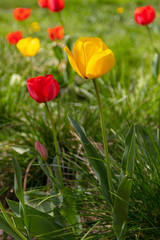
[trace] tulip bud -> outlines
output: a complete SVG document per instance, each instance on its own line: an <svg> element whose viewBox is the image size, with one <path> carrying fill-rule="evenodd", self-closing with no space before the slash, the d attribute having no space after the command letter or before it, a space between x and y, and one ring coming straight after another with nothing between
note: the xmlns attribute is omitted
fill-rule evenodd
<svg viewBox="0 0 160 240"><path fill-rule="evenodd" d="M45 145L43 145L38 141L36 141L35 146L35 148L37 151L41 156L43 160L47 160L48 156L48 152L46 148L43 146Z"/></svg>

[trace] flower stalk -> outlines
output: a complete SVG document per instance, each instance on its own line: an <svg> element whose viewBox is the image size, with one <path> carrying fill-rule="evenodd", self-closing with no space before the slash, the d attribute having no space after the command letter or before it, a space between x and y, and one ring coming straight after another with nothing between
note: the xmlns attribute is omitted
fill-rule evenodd
<svg viewBox="0 0 160 240"><path fill-rule="evenodd" d="M109 157L108 150L108 146L106 133L104 121L104 117L103 112L101 100L98 87L96 80L97 79L93 79L93 82L97 97L99 108L100 118L102 134L104 147L106 160L107 169L108 177L109 190L110 190L111 198L112 204L113 202L112 192L112 187L111 170Z"/></svg>
<svg viewBox="0 0 160 240"><path fill-rule="evenodd" d="M154 52L155 51L156 51L155 47L154 46L152 34L149 26L147 24L146 27L150 41Z"/></svg>
<svg viewBox="0 0 160 240"><path fill-rule="evenodd" d="M61 166L60 160L59 149L57 137L57 135L53 119L49 108L47 102L45 102L45 104L50 120L51 123L53 136L55 149L56 150L56 154L58 167L59 179L61 184L63 185L63 180L62 171L60 166Z"/></svg>

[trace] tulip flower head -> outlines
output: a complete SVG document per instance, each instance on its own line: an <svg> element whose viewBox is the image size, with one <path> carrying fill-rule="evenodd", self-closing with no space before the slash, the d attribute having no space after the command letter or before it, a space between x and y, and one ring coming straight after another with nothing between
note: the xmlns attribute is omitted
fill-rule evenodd
<svg viewBox="0 0 160 240"><path fill-rule="evenodd" d="M25 20L30 17L30 16L32 9L28 8L16 8L15 10L14 8L13 14L15 19L19 21L21 21Z"/></svg>
<svg viewBox="0 0 160 240"><path fill-rule="evenodd" d="M52 75L48 75L44 76L40 76L33 78L28 79L27 82L27 87L30 95L33 99L39 103L42 103L47 102L52 100L56 97L59 92L59 86L58 82L54 79Z"/></svg>
<svg viewBox="0 0 160 240"><path fill-rule="evenodd" d="M61 40L64 36L64 30L63 26L55 26L57 27L50 28L49 27L48 32L50 40L54 41L57 40Z"/></svg>
<svg viewBox="0 0 160 240"><path fill-rule="evenodd" d="M73 55L66 45L64 49L68 56L69 60L70 63L74 70L82 77L86 79L90 79L99 77L110 71L113 67L115 63L115 58L113 53L105 44L100 38L91 38L85 37L87 38L79 38L75 43L73 47Z"/></svg>
<svg viewBox="0 0 160 240"><path fill-rule="evenodd" d="M41 8L48 8L48 0L38 0L38 3Z"/></svg>
<svg viewBox="0 0 160 240"><path fill-rule="evenodd" d="M47 160L48 156L48 152L46 148L45 148L43 144L42 144L38 141L36 141L35 146L35 148L37 151L41 156L43 160Z"/></svg>
<svg viewBox="0 0 160 240"><path fill-rule="evenodd" d="M65 1L63 0L48 0L48 7L51 11L56 12L63 10L65 6Z"/></svg>
<svg viewBox="0 0 160 240"><path fill-rule="evenodd" d="M40 45L40 40L38 38L26 37L28 38L24 38L19 41L18 40L17 47L19 51L20 51L22 55L26 57L30 57L35 56L38 52L41 46Z"/></svg>
<svg viewBox="0 0 160 240"><path fill-rule="evenodd" d="M156 15L155 11L153 7L148 5L149 6L140 7L135 10L134 13L135 20L138 24L143 25L147 25L151 23L151 21L152 23Z"/></svg>
<svg viewBox="0 0 160 240"><path fill-rule="evenodd" d="M23 38L23 36L21 32L22 31L15 31L17 32L12 32L8 34L7 33L6 39L7 39L9 43L13 45L18 43L19 40Z"/></svg>

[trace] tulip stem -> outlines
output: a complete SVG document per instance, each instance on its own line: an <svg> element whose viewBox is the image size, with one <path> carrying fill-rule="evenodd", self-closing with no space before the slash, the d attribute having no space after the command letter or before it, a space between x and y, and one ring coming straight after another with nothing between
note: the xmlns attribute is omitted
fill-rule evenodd
<svg viewBox="0 0 160 240"><path fill-rule="evenodd" d="M155 51L155 47L154 46L152 34L149 26L147 24L146 27L150 41L153 49L153 51Z"/></svg>
<svg viewBox="0 0 160 240"><path fill-rule="evenodd" d="M59 10L58 15L59 21L60 23L63 27L65 30L65 25L60 11Z"/></svg>
<svg viewBox="0 0 160 240"><path fill-rule="evenodd" d="M50 120L51 123L53 136L54 142L56 153L58 166L59 178L62 185L63 185L63 180L62 171L60 165L61 165L60 160L59 149L57 137L56 131L53 119L47 103L46 101L45 104Z"/></svg>
<svg viewBox="0 0 160 240"><path fill-rule="evenodd" d="M97 79L93 79L93 82L97 97L99 108L100 118L102 134L104 147L106 159L107 170L108 176L108 181L110 193L111 198L111 202L113 203L112 192L113 192L112 189L111 172L109 157L108 151L108 147L106 133L104 121L104 117L103 112L101 100L98 87L96 80Z"/></svg>

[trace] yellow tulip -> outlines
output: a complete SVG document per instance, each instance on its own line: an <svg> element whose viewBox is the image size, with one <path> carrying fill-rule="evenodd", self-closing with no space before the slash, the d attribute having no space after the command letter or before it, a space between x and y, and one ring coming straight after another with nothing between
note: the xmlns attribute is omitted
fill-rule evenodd
<svg viewBox="0 0 160 240"><path fill-rule="evenodd" d="M116 11L118 14L122 14L124 12L124 8L122 7L118 7L116 10Z"/></svg>
<svg viewBox="0 0 160 240"><path fill-rule="evenodd" d="M28 57L35 56L39 50L41 46L40 45L40 40L38 38L26 37L28 38L24 38L18 41L17 46L18 49L23 56Z"/></svg>
<svg viewBox="0 0 160 240"><path fill-rule="evenodd" d="M91 38L88 37L84 38L79 38L75 43L73 47L73 55L66 45L64 49L67 55L68 55L69 61L74 70L82 77L86 79L91 79L99 77L110 71L113 67L115 63L115 58L113 53L105 44L100 38Z"/></svg>

